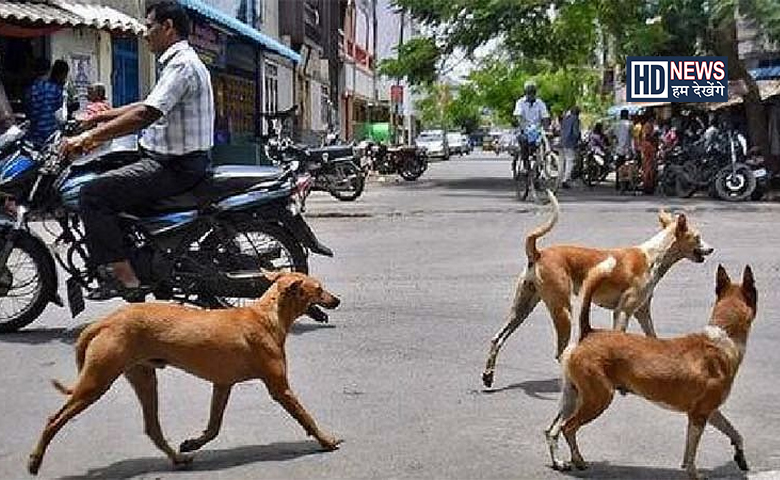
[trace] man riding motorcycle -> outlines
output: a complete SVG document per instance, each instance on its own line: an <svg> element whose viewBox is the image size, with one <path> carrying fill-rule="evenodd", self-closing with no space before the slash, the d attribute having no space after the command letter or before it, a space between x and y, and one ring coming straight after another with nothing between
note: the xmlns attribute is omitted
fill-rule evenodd
<svg viewBox="0 0 780 480"><path fill-rule="evenodd" d="M205 176L210 164L209 151L213 145L214 119L214 103L210 73L187 41L190 30L189 18L183 8L173 0L149 5L147 11L145 36L158 59L160 71L156 85L144 101L102 112L91 118L87 123L99 126L63 142L62 154L87 152L106 141L144 129L140 141L141 158L136 162L108 172L82 188L79 201L92 259L102 272L101 287L87 297L97 301L120 295L129 301L141 301L148 291L140 282L124 250L118 214L129 208L146 204L189 190Z"/></svg>

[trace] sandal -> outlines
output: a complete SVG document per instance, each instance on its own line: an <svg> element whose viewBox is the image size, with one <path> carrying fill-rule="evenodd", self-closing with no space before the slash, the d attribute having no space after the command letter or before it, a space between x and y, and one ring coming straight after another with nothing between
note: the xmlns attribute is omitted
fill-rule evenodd
<svg viewBox="0 0 780 480"><path fill-rule="evenodd" d="M115 298L121 298L130 303L143 303L147 294L151 293L151 288L147 286L141 285L137 287L128 287L113 277L108 277L99 281L98 287L87 293L86 298L92 301L103 301Z"/></svg>

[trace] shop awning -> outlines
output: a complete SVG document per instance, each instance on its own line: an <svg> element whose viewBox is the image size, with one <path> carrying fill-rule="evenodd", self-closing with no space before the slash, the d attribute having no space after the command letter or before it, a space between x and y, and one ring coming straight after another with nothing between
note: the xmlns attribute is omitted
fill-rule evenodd
<svg viewBox="0 0 780 480"><path fill-rule="evenodd" d="M762 80L775 79L780 78L780 66L770 66L768 67L760 67L755 69L751 69L749 72L752 77L757 80Z"/></svg>
<svg viewBox="0 0 780 480"><path fill-rule="evenodd" d="M85 26L100 29L141 34L144 30L144 25L134 18L110 7L55 0L44 2L36 2L9 0L5 0L0 3L0 21L15 24L27 24L32 23L34 27L47 26L76 27Z"/></svg>
<svg viewBox="0 0 780 480"><path fill-rule="evenodd" d="M179 0L180 4L195 11L201 15L253 41L269 50L293 61L300 64L301 57L298 53L269 36L230 16L208 5L204 2L199 0Z"/></svg>
<svg viewBox="0 0 780 480"><path fill-rule="evenodd" d="M626 103L609 107L608 114L612 116L618 116L623 109L628 111L630 115L641 113L647 108L669 105L672 102L633 102L631 103Z"/></svg>

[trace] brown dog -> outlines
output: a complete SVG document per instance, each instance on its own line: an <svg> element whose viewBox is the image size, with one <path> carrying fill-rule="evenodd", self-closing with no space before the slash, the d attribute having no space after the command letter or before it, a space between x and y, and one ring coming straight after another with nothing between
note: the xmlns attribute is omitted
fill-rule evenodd
<svg viewBox="0 0 780 480"><path fill-rule="evenodd" d="M571 324L571 296L576 294L588 273L596 269L609 269L609 275L595 294L596 304L613 311L613 328L625 331L630 317L636 317L646 336L656 336L651 316L651 302L654 289L663 276L675 263L685 257L700 264L714 249L703 241L697 230L690 226L684 213L675 217L663 211L658 214L662 230L650 239L638 246L615 249L597 249L575 246L553 246L538 251L536 241L553 229L559 215L559 206L554 194L548 192L553 208L553 214L550 220L530 233L526 239L527 270L518 281L512 307L505 326L494 336L482 378L486 387L492 386L497 355L505 342L530 314L539 302L543 301L552 317L557 337L556 359L560 357L570 340Z"/></svg>
<svg viewBox="0 0 780 480"><path fill-rule="evenodd" d="M670 409L688 414L687 440L682 466L692 479L698 479L695 460L699 440L707 422L728 436L735 449L734 459L742 470L749 469L744 457L742 437L719 409L728 396L744 354L749 332L756 314L757 296L753 274L749 265L745 268L741 285L733 284L724 268L719 265L716 283L716 300L709 323L703 332L670 339L655 339L621 332L592 330L589 321L589 312L594 291L605 278L603 272L589 276L583 288L583 303L580 315L582 337L579 344L568 347L562 356L563 390L560 409L546 434L554 469L569 470L569 463L557 459L557 439L562 430L571 451L571 461L579 469L585 468L586 464L579 452L576 437L578 429L593 420L608 408L616 389L624 389Z"/></svg>
<svg viewBox="0 0 780 480"><path fill-rule="evenodd" d="M163 437L157 411L157 382L155 370L169 364L213 383L213 395L208 426L201 436L182 442L180 452L197 450L217 436L226 404L233 384L252 379L261 379L273 397L327 450L337 449L340 441L320 430L293 393L288 384L285 341L293 322L313 304L331 309L339 306L340 300L322 288L317 280L299 273L273 273L266 276L274 283L258 301L246 307L221 310L204 310L160 303L129 305L86 328L79 337L76 347L79 377L73 388L67 388L55 381L55 387L70 396L63 407L49 419L38 443L29 460L28 469L33 474L37 473L49 442L65 423L100 398L122 373L135 390L142 407L146 433L158 448L166 454L175 465L189 463L192 457L174 451Z"/></svg>

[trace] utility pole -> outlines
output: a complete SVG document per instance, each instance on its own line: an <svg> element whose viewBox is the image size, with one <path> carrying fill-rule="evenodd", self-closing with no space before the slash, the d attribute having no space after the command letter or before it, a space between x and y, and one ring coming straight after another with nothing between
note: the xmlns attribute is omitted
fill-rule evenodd
<svg viewBox="0 0 780 480"><path fill-rule="evenodd" d="M399 116L395 109L399 108L397 103L391 101L392 108L391 115L391 127L394 143L399 143L398 140L396 124L397 117ZM400 49L404 42L405 17L406 13L403 7L400 11L400 24L399 39L397 49L399 59L400 57ZM403 92L401 97L400 106L401 113L404 111L404 99L406 92ZM394 78L395 85L401 85L401 77ZM402 129L404 125L404 118L402 113L400 122ZM402 136L403 143L406 143L406 139Z"/></svg>

